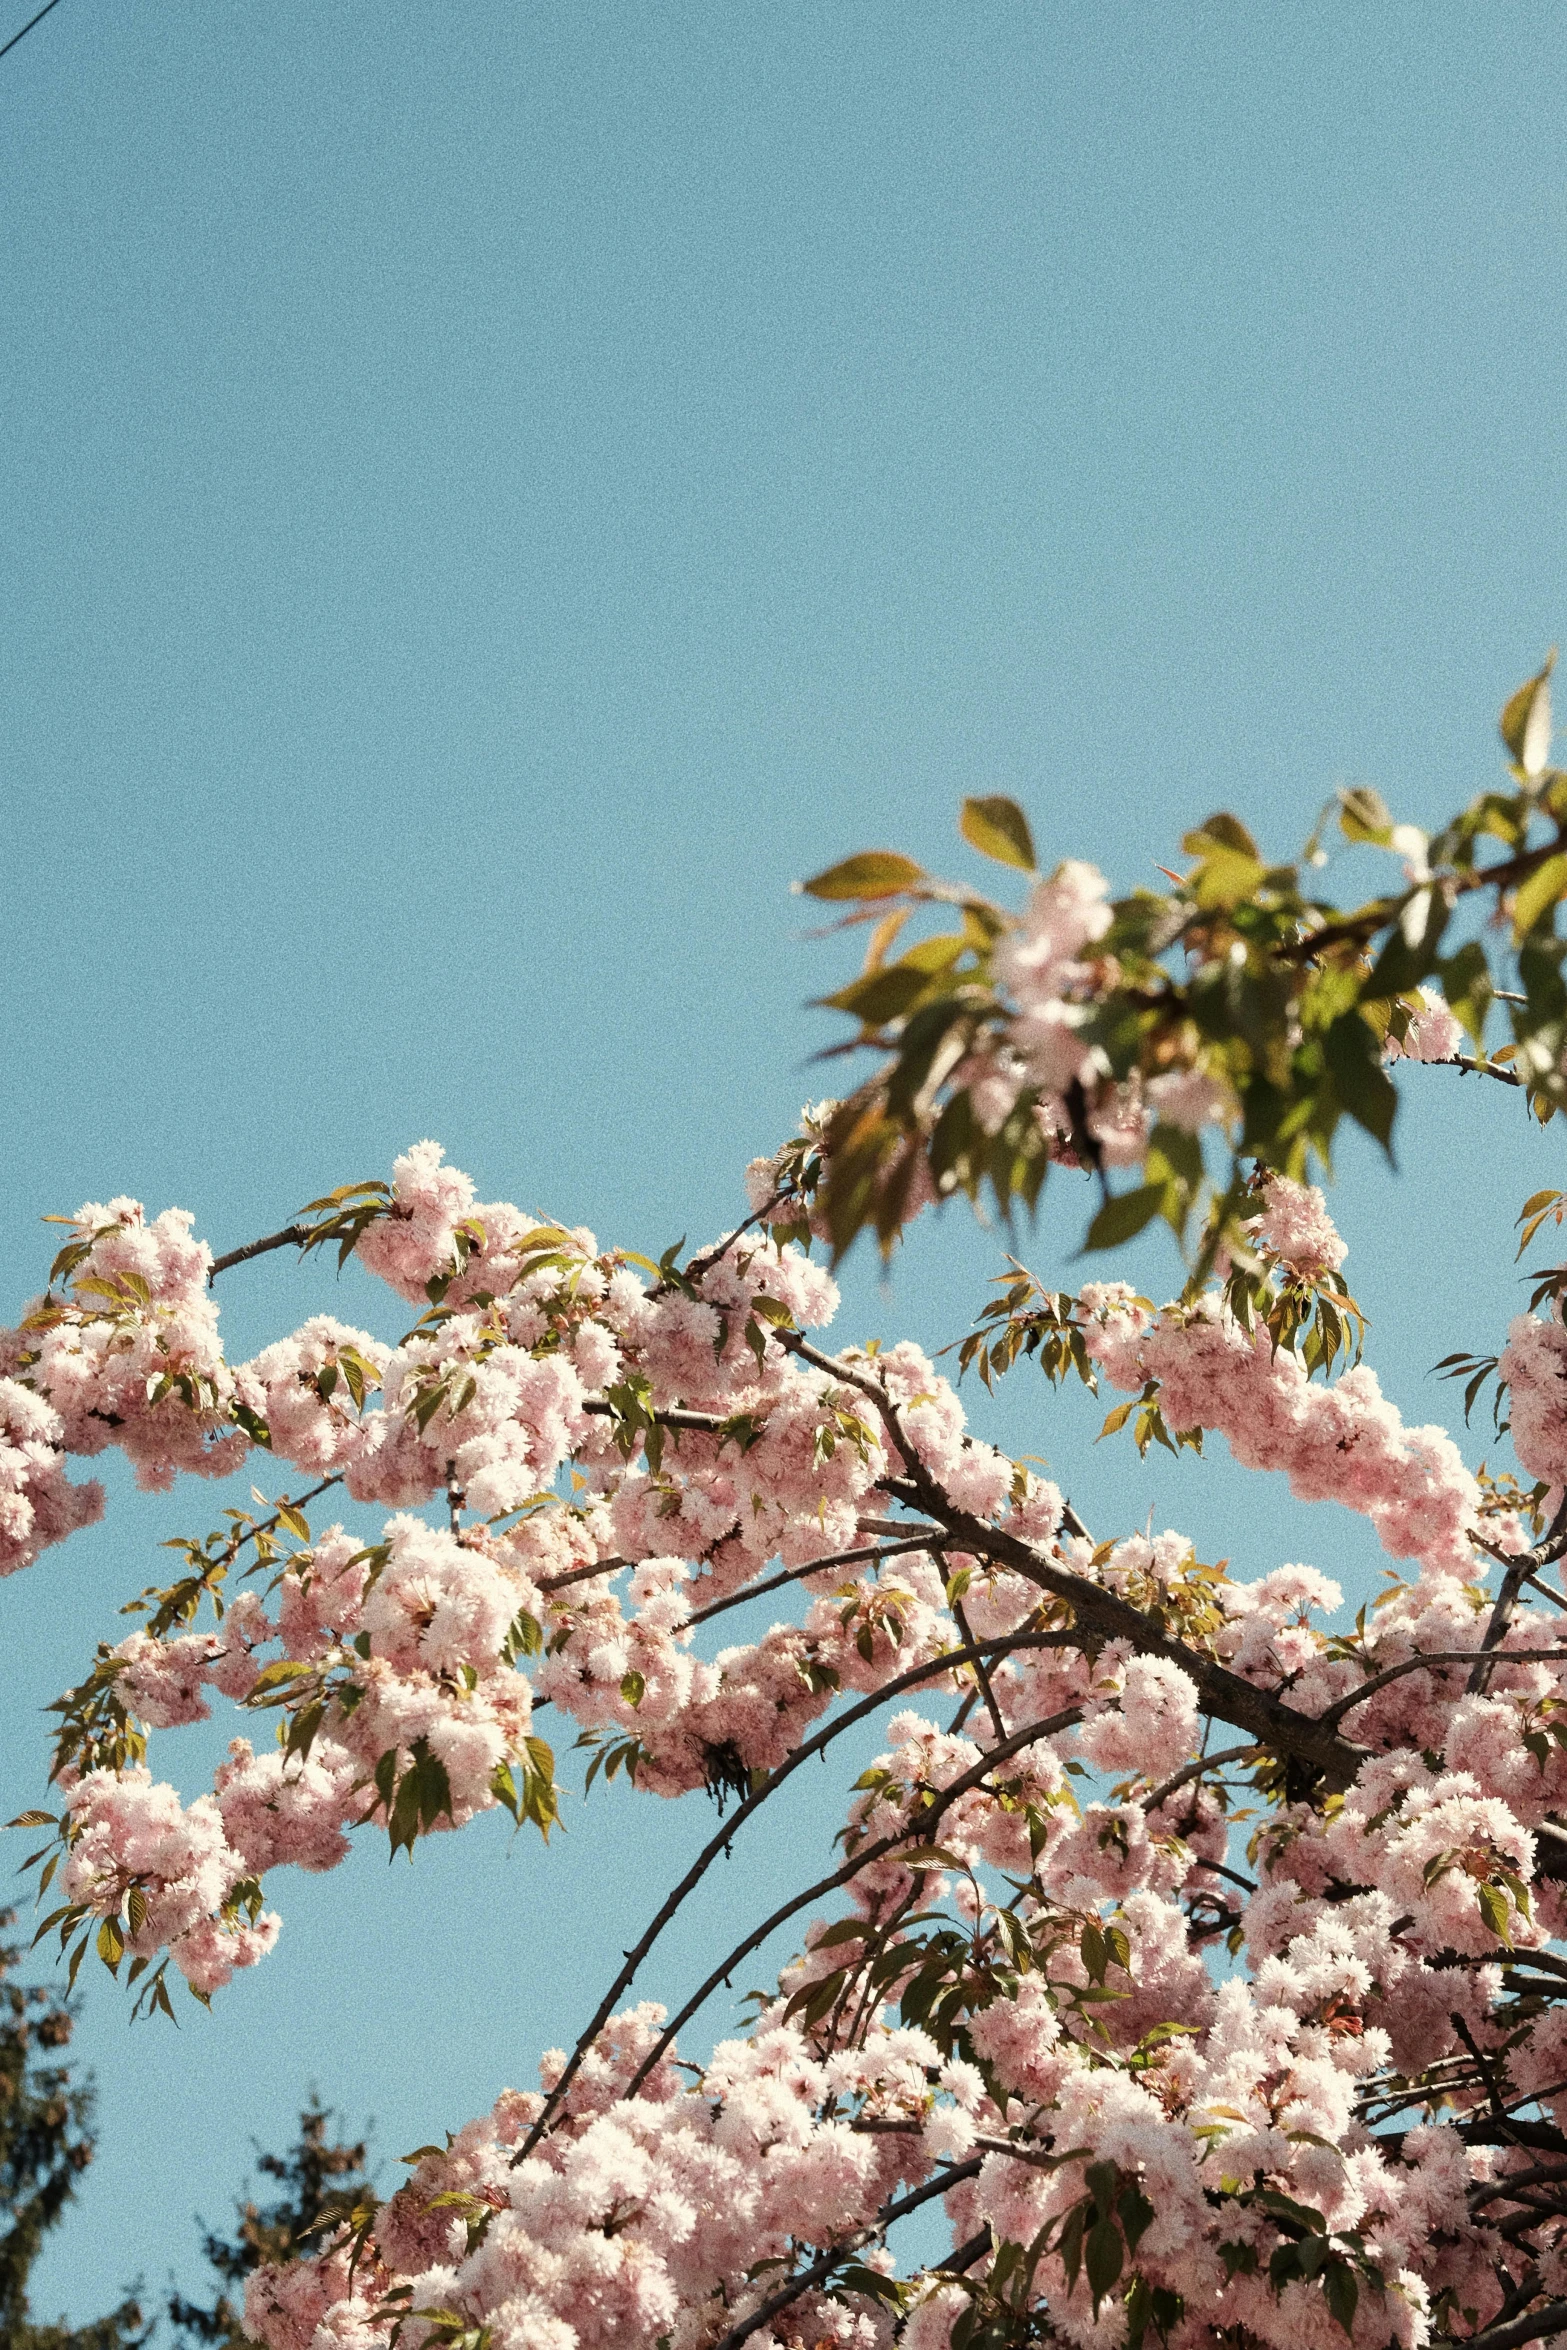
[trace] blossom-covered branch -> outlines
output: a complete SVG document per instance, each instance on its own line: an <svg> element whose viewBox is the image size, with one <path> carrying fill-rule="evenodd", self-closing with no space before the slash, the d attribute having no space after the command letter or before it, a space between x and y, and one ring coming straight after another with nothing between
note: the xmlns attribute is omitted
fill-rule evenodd
<svg viewBox="0 0 1567 2350"><path fill-rule="evenodd" d="M1567 2328L1567 1648L1555 1629L1567 1522L1567 1272L1543 1267L1528 1311L1442 1367L1507 1401L1517 1472L1472 1470L1445 1430L1408 1424L1363 1358L1365 1326L1323 1196L1302 1179L1345 1111L1377 1128L1397 1060L1476 1061L1554 1107L1560 1046L1548 1016L1567 786L1545 763L1543 677L1503 717L1515 777L1431 842L1388 827L1366 794L1345 801L1343 829L1405 857L1405 888L1344 914L1210 820L1168 898L1121 901L1071 864L1038 882L1023 917L875 861L825 879L867 911L959 905L962 947L919 942L895 965L885 923L854 1010L890 1057L869 1093L806 1113L796 1138L750 1170L750 1213L707 1250L648 1258L476 1192L430 1143L216 1260L183 1214L118 1199L76 1213L43 1292L0 1339L0 1568L21 1569L102 1509L70 1464L118 1448L147 1488L249 1471L273 1491L196 1537L59 1705L51 1807L31 1813L44 1919L74 1974L90 1953L168 2013L180 1978L206 2001L273 1946L279 1871L338 1869L367 1834L401 1854L499 1809L548 1838L562 1795L536 1713L574 1725L587 1785L719 1802L718 1826L652 1915L577 2041L482 2117L411 2157L408 2182L304 2261L257 2274L245 2322L265 2350L891 2350L1134 2350L1524 2343ZM1032 1371L1115 1391L1104 1433L1201 1462L1204 1444L1366 1517L1393 1566L1381 1601L1346 1623L1338 1586L1309 1564L1241 1577L1176 1531L1092 1534L1051 1482L984 1441L947 1374L916 1345L830 1345L838 1292L816 1251L901 1222L931 1181L1026 1198L1046 1157L1144 1174L1095 1219L1107 1245L1161 1212L1194 1242L1186 1285L1164 1306L1111 1279L1051 1293L1014 1259L956 1355L982 1388ZM728 1954L662 2004L624 2002L693 1891L799 1770L881 1713L883 1749L850 1790L831 1861L725 1927ZM309 1261L330 1242L404 1300L387 1337L317 1312L244 1363L226 1359L211 1278L290 1245ZM677 2045L733 1966L788 1927L798 1943L749 2025L704 2054ZM153 1775L155 1741L223 1703L246 1729L195 1802ZM1492 948L1449 928L1482 901L1509 910L1519 969L1506 1062L1480 1044ZM940 2199L951 2249L901 2267L887 2228ZM972 803L970 841L1033 862L1016 811ZM1524 1246L1567 1205L1554 1191L1525 1203Z"/></svg>

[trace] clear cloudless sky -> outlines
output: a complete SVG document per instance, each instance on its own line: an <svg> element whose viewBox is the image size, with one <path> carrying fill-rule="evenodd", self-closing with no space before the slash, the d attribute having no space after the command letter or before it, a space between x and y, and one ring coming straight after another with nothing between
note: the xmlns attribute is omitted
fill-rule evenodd
<svg viewBox="0 0 1567 2350"><path fill-rule="evenodd" d="M1218 804L1287 852L1338 783L1373 781L1406 817L1432 821L1498 772L1495 710L1567 623L1563 531L1564 56L1561 11L1542 5L934 5L518 5L516 0L64 0L0 65L0 767L7 871L0 1256L8 1316L43 1282L46 1212L119 1193L190 1207L221 1250L432 1133L481 1186L652 1251L731 1219L744 1160L788 1131L832 1027L806 1001L845 974L846 949L812 941L788 881L866 844L952 864L959 797L1008 790L1029 806L1043 855L1088 854L1126 887ZM392 1869L368 1844L332 1879L279 1878L279 1950L203 2014L133 2031L106 1975L84 1974L78 2047L99 2078L101 2153L40 2271L39 2311L94 2316L128 2279L198 2281L193 2212L222 2217L257 2144L280 2146L311 2083L355 2126L373 2116L382 2175L567 2040L710 1814L612 1792L578 1803L548 1854L491 1820ZM1351 1146L1340 1208L1384 1383L1416 1420L1452 1401L1425 1373L1449 1345L1494 1346L1517 1299L1507 1228L1523 1191L1563 1175L1558 1136L1435 1071L1403 1117L1396 1177ZM1144 1467L1022 1373L979 1423L1012 1449L1042 1453L1099 1527L1173 1522L1248 1573L1305 1556L1365 1596L1380 1564L1362 1524L1190 1460ZM247 1486L138 1498L110 1467L110 1519L5 1587L4 1813L42 1794L46 1705L168 1553ZM1002 1246L958 1215L918 1233L887 1279L850 1267L845 1331L958 1335ZM862 1754L812 1788L675 1933L648 1991L677 1994L784 1872L817 1850ZM271 1258L223 1284L236 1355L326 1305L396 1337L399 1312L362 1280ZM156 1765L196 1793L232 1723L159 1739ZM1082 1202L1062 1180L1028 1249L1068 1279ZM1152 1241L1130 1263L1149 1286L1177 1276Z"/></svg>

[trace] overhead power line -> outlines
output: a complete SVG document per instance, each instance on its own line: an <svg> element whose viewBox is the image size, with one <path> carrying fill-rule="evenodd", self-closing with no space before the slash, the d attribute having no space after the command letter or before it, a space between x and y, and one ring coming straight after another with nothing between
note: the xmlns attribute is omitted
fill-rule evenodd
<svg viewBox="0 0 1567 2350"><path fill-rule="evenodd" d="M4 58L50 11L57 4L59 0L45 0L45 5L15 34L0 47L0 59Z"/></svg>

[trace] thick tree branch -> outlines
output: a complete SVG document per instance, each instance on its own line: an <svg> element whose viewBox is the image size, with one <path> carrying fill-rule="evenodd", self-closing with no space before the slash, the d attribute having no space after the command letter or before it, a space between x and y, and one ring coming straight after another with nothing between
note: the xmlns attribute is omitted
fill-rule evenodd
<svg viewBox="0 0 1567 2350"><path fill-rule="evenodd" d="M301 1224L293 1224L280 1231L230 1251L214 1259L207 1276L209 1288L219 1273L237 1265L286 1246L301 1246L311 1235L311 1227Z"/></svg>
<svg viewBox="0 0 1567 2350"><path fill-rule="evenodd" d="M1372 1675L1361 1687L1330 1703L1316 1719L1323 1724L1332 1726L1385 1687L1403 1677L1423 1669L1443 1670L1475 1664L1478 1651L1472 1650L1420 1653ZM1498 1650L1490 1653L1490 1666L1546 1662L1567 1664L1567 1644L1552 1649Z"/></svg>
<svg viewBox="0 0 1567 2350"><path fill-rule="evenodd" d="M1116 1594L1059 1563L1043 1551L949 1503L934 1478L922 1468L909 1482L908 1498L945 1528L950 1547L989 1558L1071 1606L1077 1626L1108 1640L1125 1640L1139 1653L1161 1657L1178 1666L1196 1685L1201 1709L1247 1733L1252 1740L1280 1756L1304 1761L1334 1791L1350 1786L1366 1752L1337 1735L1332 1727L1301 1713L1162 1630L1149 1617Z"/></svg>
<svg viewBox="0 0 1567 2350"><path fill-rule="evenodd" d="M1463 2350L1520 2350L1521 2345L1567 2328L1567 2300L1559 2300L1541 2306L1510 2324L1496 2327L1462 2338Z"/></svg>

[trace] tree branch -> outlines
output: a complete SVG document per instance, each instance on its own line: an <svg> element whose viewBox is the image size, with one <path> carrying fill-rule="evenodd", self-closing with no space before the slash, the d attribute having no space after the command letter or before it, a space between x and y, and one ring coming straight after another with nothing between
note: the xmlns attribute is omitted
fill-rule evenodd
<svg viewBox="0 0 1567 2350"><path fill-rule="evenodd" d="M899 1844L927 1842L936 1824L959 1798L980 1784L995 1766L1028 1746L1081 1720L1080 1709L1073 1707L1023 1727L986 1752L977 1763L938 1793L918 1818L859 1851L835 1871L783 1905L730 1952L666 2026L660 2038L633 2076L622 2095L631 2097L651 2073L683 2027L742 1960L799 1911L841 1887L876 1860L895 1854Z"/></svg>
<svg viewBox="0 0 1567 2350"><path fill-rule="evenodd" d="M1071 1607L1077 1624L1107 1640L1124 1639L1139 1653L1158 1656L1178 1665L1196 1684L1202 1710L1244 1731L1260 1746L1308 1764L1332 1790L1350 1785L1366 1752L1335 1734L1333 1727L1303 1714L1161 1630L1147 1615L1104 1587L1054 1561L1041 1550L951 1504L929 1472L920 1467L905 1496L944 1526L950 1548L968 1551L1009 1568Z"/></svg>
<svg viewBox="0 0 1567 2350"><path fill-rule="evenodd" d="M1567 2300L1558 2300L1544 2305L1509 2324L1493 2328L1462 2338L1463 2350L1520 2350L1521 2345L1567 2328Z"/></svg>
<svg viewBox="0 0 1567 2350"><path fill-rule="evenodd" d="M521 2164L543 2135L582 2062L660 1934L718 1856L726 1851L738 1830L794 1771L893 1697L978 1659L978 1651L970 1647L946 1652L902 1674L845 1711L814 1737L804 1742L753 1792L702 1850L625 1959L623 1967L576 2044L511 2167ZM1048 1633L1014 1633L983 1645L999 1657L1018 1649L1065 1645L1064 1635Z"/></svg>
<svg viewBox="0 0 1567 2350"><path fill-rule="evenodd" d="M278 1232L216 1257L209 1269L207 1278L209 1289L218 1273L285 1246L300 1246L310 1237L311 1227L295 1223Z"/></svg>
<svg viewBox="0 0 1567 2350"><path fill-rule="evenodd" d="M1458 1652L1423 1652L1374 1674L1359 1688L1332 1702L1316 1719L1324 1725L1333 1725L1386 1686L1406 1675L1424 1669L1442 1670L1475 1664L1477 1655L1475 1649ZM1490 1654L1490 1665L1501 1664L1551 1662L1567 1664L1567 1644L1553 1649L1497 1650Z"/></svg>
<svg viewBox="0 0 1567 2350"><path fill-rule="evenodd" d="M735 2350L792 2303L823 2282L848 2254L863 2247L896 2221L963 2180L977 2175L985 2158L981 2155L949 2169L894 2202L884 2205L871 2225L856 2231L838 2247L826 2253L764 2301L754 2312L721 2337L712 2350ZM1488 2345L1488 2350L1506 2350L1506 2345Z"/></svg>
<svg viewBox="0 0 1567 2350"><path fill-rule="evenodd" d="M693 1628L745 1602L774 1592L816 1574L843 1566L875 1563L928 1549L930 1537L922 1534L910 1539L877 1546L866 1546L831 1555L797 1568L784 1570L760 1583L751 1584L708 1605L688 1618L688 1628Z"/></svg>
<svg viewBox="0 0 1567 2350"><path fill-rule="evenodd" d="M1469 1694L1483 1693L1492 1666L1487 1657L1500 1643L1510 1622L1524 1578L1562 1555L1567 1543L1567 1493L1565 1493L1550 1526L1542 1540L1507 1568L1481 1644L1481 1655L1471 1673L1467 1688Z"/></svg>

